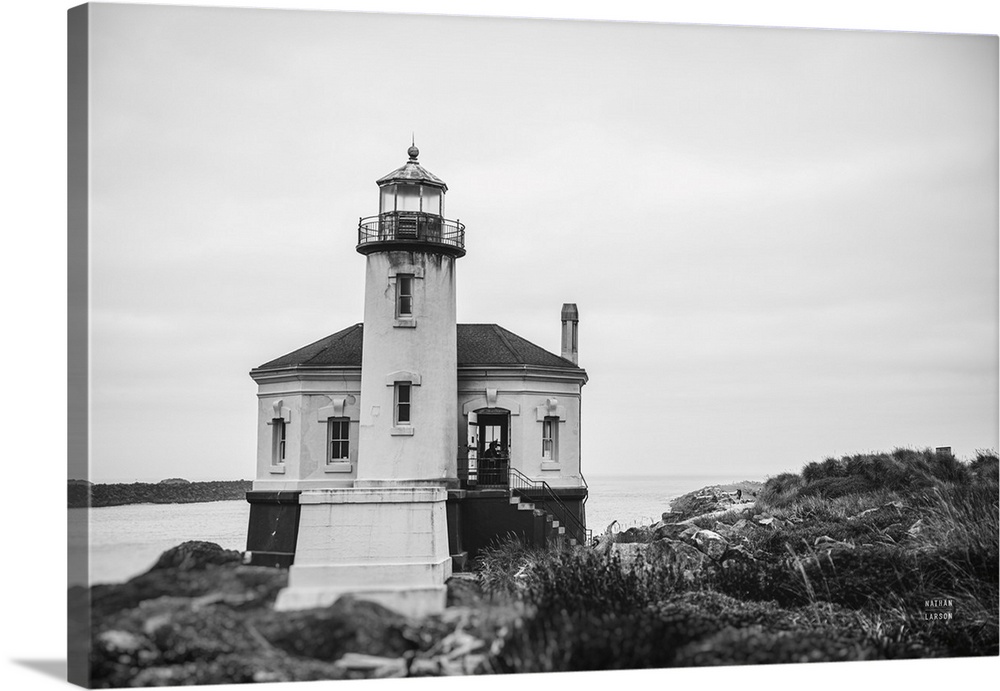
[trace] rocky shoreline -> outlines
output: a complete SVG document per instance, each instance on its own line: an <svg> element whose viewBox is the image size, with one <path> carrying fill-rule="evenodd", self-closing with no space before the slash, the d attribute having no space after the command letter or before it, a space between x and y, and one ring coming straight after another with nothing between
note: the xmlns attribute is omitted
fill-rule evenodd
<svg viewBox="0 0 1000 691"><path fill-rule="evenodd" d="M614 534L611 526L596 541L598 550L618 556L624 564L632 564L638 559L664 561L677 567L690 579L695 571L704 567L706 559L722 563L729 559L745 559L749 557L748 550L733 539L753 525L772 525L775 518L764 515L753 521L757 493L763 486L762 482L745 481L737 483L709 486L681 496L671 502L670 509L662 514L661 520L648 526L637 526ZM711 522L711 530L699 526Z"/></svg>
<svg viewBox="0 0 1000 691"><path fill-rule="evenodd" d="M170 479L155 483L129 483L95 484L80 480L70 480L68 484L68 508L103 507L147 503L165 504L170 503L194 503L245 499L246 494L252 487L252 482L248 480L193 482L181 479Z"/></svg>

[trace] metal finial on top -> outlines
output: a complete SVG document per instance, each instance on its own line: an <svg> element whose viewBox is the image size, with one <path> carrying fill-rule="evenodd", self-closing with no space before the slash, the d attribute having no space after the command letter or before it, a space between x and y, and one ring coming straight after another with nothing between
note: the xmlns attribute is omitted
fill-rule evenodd
<svg viewBox="0 0 1000 691"><path fill-rule="evenodd" d="M411 132L411 145L407 151L409 157L411 161L416 161L419 154L419 149L415 145L415 139L413 134Z"/></svg>

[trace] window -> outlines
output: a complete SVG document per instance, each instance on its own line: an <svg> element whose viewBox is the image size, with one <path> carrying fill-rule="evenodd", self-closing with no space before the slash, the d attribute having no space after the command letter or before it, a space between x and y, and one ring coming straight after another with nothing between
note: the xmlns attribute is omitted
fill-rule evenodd
<svg viewBox="0 0 1000 691"><path fill-rule="evenodd" d="M349 418L343 417L332 417L328 419L327 428L327 462L330 463L349 459L350 448L349 438L350 422Z"/></svg>
<svg viewBox="0 0 1000 691"><path fill-rule="evenodd" d="M410 275L401 274L396 276L396 314L397 318L408 318L413 316L413 281L414 277Z"/></svg>
<svg viewBox="0 0 1000 691"><path fill-rule="evenodd" d="M411 384L408 382L395 382L394 421L395 425L399 426L404 425L409 425L411 421Z"/></svg>
<svg viewBox="0 0 1000 691"><path fill-rule="evenodd" d="M286 437L286 424L284 419L280 418L276 418L272 420L272 465L279 465L283 464L285 459Z"/></svg>
<svg viewBox="0 0 1000 691"><path fill-rule="evenodd" d="M543 421L542 426L542 456L544 460L551 461L557 460L557 442L558 418L550 416L546 416Z"/></svg>

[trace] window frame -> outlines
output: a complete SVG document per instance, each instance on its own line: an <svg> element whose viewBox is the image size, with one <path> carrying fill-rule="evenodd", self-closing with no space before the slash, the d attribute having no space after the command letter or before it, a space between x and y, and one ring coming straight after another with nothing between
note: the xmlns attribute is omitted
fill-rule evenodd
<svg viewBox="0 0 1000 691"><path fill-rule="evenodd" d="M350 462L350 418L345 416L329 416L327 420L326 445L326 464ZM341 455L334 456L335 445L339 445ZM335 431L339 431L342 436L334 436Z"/></svg>
<svg viewBox="0 0 1000 691"><path fill-rule="evenodd" d="M556 416L545 416L542 421L542 460L549 462L558 462L558 440L559 418Z"/></svg>
<svg viewBox="0 0 1000 691"><path fill-rule="evenodd" d="M414 282L416 278L414 274L396 274L396 288L395 315L397 319L413 319L414 315ZM407 306L404 312L404 301L406 301ZM409 291L404 293L404 285Z"/></svg>
<svg viewBox="0 0 1000 691"><path fill-rule="evenodd" d="M272 418L272 460L271 465L276 467L285 465L287 439L287 425L285 419L281 417Z"/></svg>
<svg viewBox="0 0 1000 691"><path fill-rule="evenodd" d="M411 382L407 381L395 381L394 386L393 417L394 426L399 427L408 427L412 425L412 402L413 386ZM404 421L401 413L405 407L406 418ZM402 395L405 390L405 402Z"/></svg>

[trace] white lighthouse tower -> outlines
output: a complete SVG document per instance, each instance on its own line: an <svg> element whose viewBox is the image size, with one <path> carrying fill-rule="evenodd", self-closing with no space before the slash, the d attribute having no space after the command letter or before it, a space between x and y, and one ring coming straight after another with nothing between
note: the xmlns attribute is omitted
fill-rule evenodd
<svg viewBox="0 0 1000 691"><path fill-rule="evenodd" d="M448 478L456 479L457 472L457 392L457 346L455 260L465 254L463 226L443 218L446 184L417 163L418 149L411 145L406 164L377 181L380 191L379 216L360 220L358 252L366 256L366 273L359 457L357 486L395 484L440 486Z"/></svg>
<svg viewBox="0 0 1000 691"><path fill-rule="evenodd" d="M299 501L301 512L294 561L289 573L289 586L279 595L276 608L295 609L327 605L344 593L371 599L408 614L419 615L444 609L446 580L451 575L446 508L447 486L457 478L457 353L455 260L465 254L463 225L444 218L445 183L418 164L419 149L411 145L405 165L379 179L379 214L359 222L357 251L366 257L366 275L357 472L353 487L302 491Z"/></svg>

